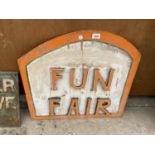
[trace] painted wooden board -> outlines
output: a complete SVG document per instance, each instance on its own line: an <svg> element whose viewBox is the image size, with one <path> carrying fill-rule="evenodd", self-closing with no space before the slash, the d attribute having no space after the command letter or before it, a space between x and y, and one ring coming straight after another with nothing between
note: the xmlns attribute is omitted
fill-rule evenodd
<svg viewBox="0 0 155 155"><path fill-rule="evenodd" d="M61 36L51 40L39 46L20 58L18 62L26 94L30 112L33 119L43 119L68 118L102 117L119 116L123 113L126 102L140 59L140 55L137 49L133 45L123 38L107 32L95 31L80 31Z"/></svg>
<svg viewBox="0 0 155 155"><path fill-rule="evenodd" d="M18 79L18 73L14 72L0 72L0 126L4 127L15 126L19 126L20 124L20 120L19 103L19 96Z"/></svg>

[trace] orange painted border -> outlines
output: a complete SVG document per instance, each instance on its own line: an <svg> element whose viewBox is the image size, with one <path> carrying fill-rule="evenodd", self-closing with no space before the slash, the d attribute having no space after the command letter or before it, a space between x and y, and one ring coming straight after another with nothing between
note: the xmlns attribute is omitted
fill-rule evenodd
<svg viewBox="0 0 155 155"><path fill-rule="evenodd" d="M66 34L59 37L57 37L46 42L33 49L29 52L20 58L18 59L18 63L23 83L26 94L27 102L28 102L28 106L31 116L32 119L39 120L49 119L70 118L92 118L107 117L120 116L123 114L126 103L132 83L134 78L140 61L141 55L140 53L130 42L123 38L117 35L108 32L92 30L81 30L83 31L79 31ZM82 35L83 37L82 41L90 40L104 42L122 49L132 58L132 62L130 70L128 74L128 76L124 89L121 99L120 104L119 111L110 115L106 116L100 115L75 115L67 116L69 115L61 116L36 116L35 114L35 110L30 89L27 75L26 66L28 64L35 59L51 51L64 45L79 41L79 35ZM92 34L94 34L95 33L100 33L100 39L92 39Z"/></svg>

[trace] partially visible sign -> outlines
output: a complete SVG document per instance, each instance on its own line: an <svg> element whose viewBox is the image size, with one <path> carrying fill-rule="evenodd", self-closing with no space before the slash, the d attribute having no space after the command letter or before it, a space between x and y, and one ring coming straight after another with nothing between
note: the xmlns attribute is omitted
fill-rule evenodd
<svg viewBox="0 0 155 155"><path fill-rule="evenodd" d="M125 105L140 59L140 54L136 48L133 45L123 38L107 32L97 31L79 31L55 38L41 45L18 60L22 78L27 98L27 100L30 112L33 119L44 119L67 118L109 117L114 116L121 116L124 110Z"/></svg>
<svg viewBox="0 0 155 155"><path fill-rule="evenodd" d="M19 126L20 124L19 104L19 97L18 80L18 74L15 72L0 72L0 126L4 127L11 126Z"/></svg>

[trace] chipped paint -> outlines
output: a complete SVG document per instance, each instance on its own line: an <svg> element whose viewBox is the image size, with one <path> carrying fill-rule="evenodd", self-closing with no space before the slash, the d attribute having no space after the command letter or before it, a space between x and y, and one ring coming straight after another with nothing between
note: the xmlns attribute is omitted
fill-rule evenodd
<svg viewBox="0 0 155 155"><path fill-rule="evenodd" d="M123 113L132 83L140 60L140 54L136 48L129 42L125 39L121 37L108 32L97 31L93 31L80 31L67 34L48 41L37 47L29 52L18 60L20 70L25 90L29 108L32 119L36 119L41 120L46 119L69 118L87 118L110 117L121 116ZM93 35L93 34L95 34L95 39Z"/></svg>
<svg viewBox="0 0 155 155"><path fill-rule="evenodd" d="M34 61L27 65L27 70L29 81L31 84L31 91L37 116L49 116L49 98L54 97L61 96L61 101L59 107L55 108L56 115L66 115L69 107L71 98L75 97L76 98L80 98L79 104L80 114L84 114L86 106L86 101L87 97L92 97L92 105L90 110L90 114L94 113L96 105L96 100L98 97L103 98L110 98L112 103L110 107L108 107L109 112L113 113L118 112L120 100L122 95L124 86L127 78L131 63L131 58L122 50L118 48L104 43L93 41L83 41L83 46L81 50L81 42L74 43L70 44L68 49L68 45L62 47L34 60ZM90 86L92 85L93 77L93 72L94 68L99 68L101 73L107 82L108 76L108 72L110 68L115 69L115 72L110 92L104 92L100 86L98 86L97 92L90 92ZM70 88L69 81L69 72L72 67L76 67L75 82L77 85L81 82L80 79L82 79L82 68L89 68L87 84L85 89L77 90ZM58 90L54 91L51 90L51 76L50 69L55 67L66 68L63 75L63 79L58 81L57 86L58 84Z"/></svg>

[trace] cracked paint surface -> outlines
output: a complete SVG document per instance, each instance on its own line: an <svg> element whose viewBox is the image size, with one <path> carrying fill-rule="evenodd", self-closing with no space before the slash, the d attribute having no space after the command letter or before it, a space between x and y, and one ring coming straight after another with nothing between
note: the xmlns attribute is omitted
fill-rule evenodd
<svg viewBox="0 0 155 155"><path fill-rule="evenodd" d="M108 112L114 113L118 111L121 98L125 84L132 61L129 55L128 55L122 50L118 48L102 42L90 41L80 41L75 43L69 44L54 50L34 60L29 64L27 66L28 80L29 78L31 92L36 113L37 116L49 116L49 97L61 97L60 107L55 108L56 115L65 115L68 110L71 98L72 97L79 97L79 109L80 115L84 113L86 106L86 98L91 96L92 100L92 104L90 110L90 114L94 112L96 104L96 100L98 97L103 98L110 98L111 104L108 108ZM93 79L93 72L94 68L99 68L100 72L106 82L108 78L108 73L111 68L115 69L114 78L113 76L111 87L109 92L105 92L99 84L96 92L90 91ZM74 82L78 85L81 81L82 72L82 68L89 68L88 76L85 88L80 90L75 90L71 88L69 84L69 72L71 68L76 68L75 80ZM55 91L51 90L51 69L55 67L64 68L63 79L57 81L58 90Z"/></svg>

